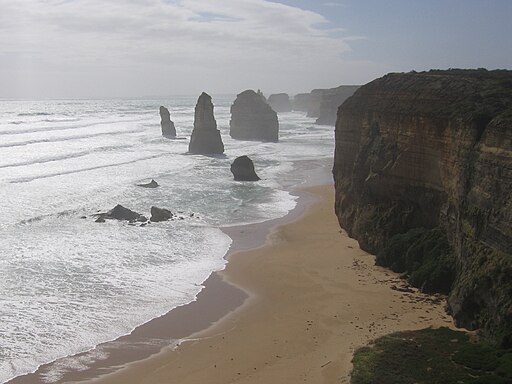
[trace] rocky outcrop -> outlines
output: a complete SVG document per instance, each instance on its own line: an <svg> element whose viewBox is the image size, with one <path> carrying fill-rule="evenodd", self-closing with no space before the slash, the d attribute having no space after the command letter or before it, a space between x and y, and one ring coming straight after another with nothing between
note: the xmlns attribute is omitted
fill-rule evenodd
<svg viewBox="0 0 512 384"><path fill-rule="evenodd" d="M145 188L156 188L160 185L153 179L148 183L138 184L136 185Z"/></svg>
<svg viewBox="0 0 512 384"><path fill-rule="evenodd" d="M130 221L134 222L135 221L144 222L148 221L146 217L123 206L118 204L114 208L109 211L105 213L98 214L96 222L103 222L107 219L113 219L123 221Z"/></svg>
<svg viewBox="0 0 512 384"><path fill-rule="evenodd" d="M307 112L309 108L309 106L311 102L311 94L309 93L302 93L294 96L292 106L293 111L298 111Z"/></svg>
<svg viewBox="0 0 512 384"><path fill-rule="evenodd" d="M343 85L336 88L324 90L320 91L320 102L318 106L318 110L316 124L329 125L334 126L337 116L338 107L347 99L352 96L359 86L347 86Z"/></svg>
<svg viewBox="0 0 512 384"><path fill-rule="evenodd" d="M170 220L173 216L172 212L166 209L155 207L157 206L152 206L151 209L151 214L150 221L153 222L158 222Z"/></svg>
<svg viewBox="0 0 512 384"><path fill-rule="evenodd" d="M239 181L256 181L260 180L255 171L253 161L249 157L244 155L236 158L231 165L230 169L234 176L234 180Z"/></svg>
<svg viewBox="0 0 512 384"><path fill-rule="evenodd" d="M243 140L278 141L278 136L279 126L277 114L266 102L260 95L252 90L246 90L238 95L231 107L230 136L234 139Z"/></svg>
<svg viewBox="0 0 512 384"><path fill-rule="evenodd" d="M348 97L352 96L359 86L349 85L343 85L338 87L329 89L315 89L308 93L299 94L294 97L293 110L307 112L307 116L310 117L317 118L316 124L329 125L334 125L336 121L338 108Z"/></svg>
<svg viewBox="0 0 512 384"><path fill-rule="evenodd" d="M274 94L270 95L267 102L275 112L288 112L292 111L292 105L288 94L284 93L280 93L278 94Z"/></svg>
<svg viewBox="0 0 512 384"><path fill-rule="evenodd" d="M161 127L162 131L162 135L165 137L171 138L175 138L176 136L176 130L174 124L171 120L170 117L170 113L168 109L163 106L160 106Z"/></svg>
<svg viewBox="0 0 512 384"><path fill-rule="evenodd" d="M490 339L511 346L512 339L512 71L489 71L482 70L455 70L387 75L363 86L339 108L336 129L335 161L333 170L336 193L335 210L341 225L367 251L378 254L378 262L408 275L411 282L427 291L447 291L449 308L458 325L472 329L479 328Z"/></svg>
<svg viewBox="0 0 512 384"><path fill-rule="evenodd" d="M211 96L203 92L198 99L195 109L194 127L192 133L189 145L189 152L195 154L222 154L224 151L224 146L214 116L213 109L214 107L211 101Z"/></svg>

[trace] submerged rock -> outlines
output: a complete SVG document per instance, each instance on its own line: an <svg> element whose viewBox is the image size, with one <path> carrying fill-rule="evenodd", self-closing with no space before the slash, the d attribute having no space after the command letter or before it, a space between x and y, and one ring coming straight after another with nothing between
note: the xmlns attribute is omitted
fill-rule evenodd
<svg viewBox="0 0 512 384"><path fill-rule="evenodd" d="M244 140L251 140L270 141L277 142L278 138L279 124L276 112L267 104L262 96L252 90L246 90L238 95L231 107L230 135L233 139Z"/></svg>
<svg viewBox="0 0 512 384"><path fill-rule="evenodd" d="M163 106L160 106L160 110L161 124L162 134L164 137L175 138L176 136L176 130L174 124L171 120L170 117L170 113L168 109Z"/></svg>
<svg viewBox="0 0 512 384"><path fill-rule="evenodd" d="M244 155L236 158L231 165L231 171L233 174L235 180L240 181L256 181L260 180L255 171L254 165L252 161L249 157Z"/></svg>
<svg viewBox="0 0 512 384"><path fill-rule="evenodd" d="M160 185L153 179L148 183L142 184L138 184L136 185L145 188L156 188Z"/></svg>
<svg viewBox="0 0 512 384"><path fill-rule="evenodd" d="M292 105L288 94L284 93L280 93L278 94L274 94L270 95L268 99L268 103L274 111L279 112L288 112L292 111Z"/></svg>
<svg viewBox="0 0 512 384"><path fill-rule="evenodd" d="M211 101L211 96L203 92L198 99L195 109L194 127L189 144L189 152L195 154L222 154L224 151L224 146L214 116L213 109L214 107Z"/></svg>
<svg viewBox="0 0 512 384"><path fill-rule="evenodd" d="M151 216L150 221L153 222L157 222L166 221L172 218L173 216L172 212L166 209L160 208L153 206L151 208Z"/></svg>

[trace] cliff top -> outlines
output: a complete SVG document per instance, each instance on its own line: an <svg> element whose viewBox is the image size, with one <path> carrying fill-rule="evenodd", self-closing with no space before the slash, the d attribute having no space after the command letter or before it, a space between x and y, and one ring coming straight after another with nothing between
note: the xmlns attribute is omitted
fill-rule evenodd
<svg viewBox="0 0 512 384"><path fill-rule="evenodd" d="M512 121L512 71L508 70L464 69L451 69L447 70L432 70L425 72L391 73L369 83L357 91L352 99L346 100L354 109L362 98L366 102L366 107L376 111L391 110L397 112L430 115L463 119L485 125L496 118Z"/></svg>

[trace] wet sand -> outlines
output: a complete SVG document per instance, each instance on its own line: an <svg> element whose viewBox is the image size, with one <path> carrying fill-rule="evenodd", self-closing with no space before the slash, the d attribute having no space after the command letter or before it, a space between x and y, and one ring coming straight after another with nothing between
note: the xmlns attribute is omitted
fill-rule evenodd
<svg viewBox="0 0 512 384"><path fill-rule="evenodd" d="M408 288L397 275L374 265L374 257L359 249L356 241L350 238L340 229L333 211L333 185L307 188L316 198L314 203L302 205L308 207L303 215L300 209L284 220L262 225L227 228L227 232L239 246L228 256L229 262L225 270L216 274L224 288L205 298L210 304L215 300L233 305L215 304L225 308L220 312L230 312L211 326L190 336L183 337L177 347L168 347L148 358L126 364L109 364L119 366L116 371L99 369L94 373L111 372L95 379L86 379L91 383L265 383L295 383L300 382L323 383L348 383L353 350L377 337L394 331L416 329L432 326L452 326L451 318L444 312L444 297L423 295L416 290ZM233 289L230 285L236 286L243 295L234 297L224 296L223 289ZM211 313L211 307L200 306L201 310L192 315L190 319ZM166 326L173 327L168 322L155 329L154 337L159 337ZM71 373L65 381L80 381L85 378ZM266 245L250 250L246 250L262 241L261 237L267 238ZM242 305L233 310L236 300ZM219 315L208 318L208 324ZM180 321L187 323L187 315ZM274 228L267 237L270 226Z"/></svg>

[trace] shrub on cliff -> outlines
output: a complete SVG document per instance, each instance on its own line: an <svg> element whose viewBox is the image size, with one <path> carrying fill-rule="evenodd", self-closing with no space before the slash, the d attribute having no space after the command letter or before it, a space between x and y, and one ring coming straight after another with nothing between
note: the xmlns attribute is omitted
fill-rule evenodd
<svg viewBox="0 0 512 384"><path fill-rule="evenodd" d="M446 294L450 291L453 282L455 278L455 273L453 259L453 255L444 231L438 228L428 230L424 228L414 228L407 232L393 236L378 255L376 261L378 265L389 267L394 271L400 273L407 273L409 283L414 286L419 288L424 292L431 293L438 292Z"/></svg>
<svg viewBox="0 0 512 384"><path fill-rule="evenodd" d="M376 340L369 346L358 349L354 354L353 363L354 367L351 377L351 384L411 384L415 383L432 384L468 383L475 384L503 384L512 382L512 351L495 347L482 343L475 343L471 341L466 333L451 330L447 328L415 330L413 331L399 332L382 337Z"/></svg>

